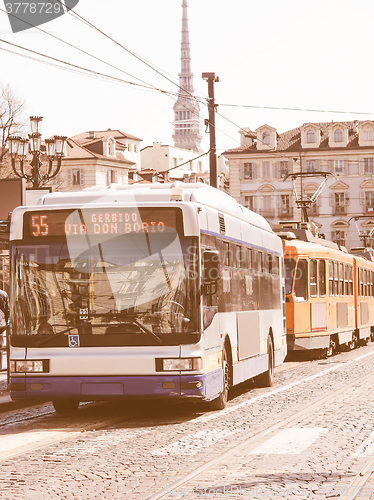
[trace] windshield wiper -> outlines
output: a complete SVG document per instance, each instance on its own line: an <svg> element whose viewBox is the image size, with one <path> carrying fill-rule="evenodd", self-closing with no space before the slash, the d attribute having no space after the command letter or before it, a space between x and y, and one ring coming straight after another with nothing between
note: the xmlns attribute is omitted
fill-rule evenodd
<svg viewBox="0 0 374 500"><path fill-rule="evenodd" d="M92 314L93 317L103 317L108 318L124 319L128 322L138 326L139 329L148 334L152 336L156 339L157 343L162 344L163 340L156 334L150 329L140 322L137 318L141 313L127 312L109 312L107 313L100 313ZM111 324L107 325L110 326Z"/></svg>
<svg viewBox="0 0 374 500"><path fill-rule="evenodd" d="M150 329L148 328L137 320L138 319L133 319L132 322L145 332L153 336L159 344L163 344L163 340L156 334Z"/></svg>

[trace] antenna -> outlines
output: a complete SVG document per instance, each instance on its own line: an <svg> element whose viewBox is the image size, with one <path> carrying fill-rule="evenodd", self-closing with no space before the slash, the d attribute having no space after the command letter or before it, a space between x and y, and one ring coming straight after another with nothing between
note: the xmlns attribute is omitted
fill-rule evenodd
<svg viewBox="0 0 374 500"><path fill-rule="evenodd" d="M354 220L358 234L360 240L362 241L365 248L370 246L369 244L369 240L373 237L374 231L374 224L373 227L369 230L371 231L365 230L361 231L357 223L359 219L374 219L373 215L362 215L358 216L354 216L352 217L348 220L348 224L351 220Z"/></svg>
<svg viewBox="0 0 374 500"><path fill-rule="evenodd" d="M293 186L293 190L295 195L297 207L302 210L302 222L309 222L308 211L313 203L315 202L321 193L327 181L327 176L332 176L337 179L333 173L321 171L322 172L299 172L287 174L284 178L284 181L289 178L293 179L292 180ZM303 194L302 189L299 196L296 187L295 182L297 178L301 178L301 182L304 177L323 177L324 179L320 185L312 196L306 195Z"/></svg>

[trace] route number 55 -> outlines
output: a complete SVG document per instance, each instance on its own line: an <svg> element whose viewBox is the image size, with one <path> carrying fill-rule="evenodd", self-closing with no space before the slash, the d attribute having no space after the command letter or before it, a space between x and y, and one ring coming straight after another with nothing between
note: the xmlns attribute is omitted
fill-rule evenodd
<svg viewBox="0 0 374 500"><path fill-rule="evenodd" d="M40 216L36 215L33 215L31 219L31 224L33 229L32 234L35 237L48 235L49 229L47 222L46 224L47 216L45 215Z"/></svg>

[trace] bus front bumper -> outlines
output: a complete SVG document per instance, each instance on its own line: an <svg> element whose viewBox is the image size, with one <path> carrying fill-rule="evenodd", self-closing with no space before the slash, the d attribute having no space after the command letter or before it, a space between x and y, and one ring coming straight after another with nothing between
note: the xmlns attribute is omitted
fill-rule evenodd
<svg viewBox="0 0 374 500"><path fill-rule="evenodd" d="M212 399L222 391L222 369L207 374L193 375L176 375L134 376L86 377L82 376L70 377L10 376L10 395L12 400L33 399L48 401L55 399L74 399L80 401L99 401L104 400L147 397L152 398L184 398L188 397L202 399Z"/></svg>

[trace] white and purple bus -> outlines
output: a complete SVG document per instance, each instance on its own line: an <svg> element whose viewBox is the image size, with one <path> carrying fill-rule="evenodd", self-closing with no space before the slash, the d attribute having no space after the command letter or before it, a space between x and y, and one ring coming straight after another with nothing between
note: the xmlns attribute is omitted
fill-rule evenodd
<svg viewBox="0 0 374 500"><path fill-rule="evenodd" d="M286 355L286 345L282 241L273 232L265 219L240 205L227 194L201 183L176 184L116 185L68 193L51 193L43 197L39 205L16 208L12 215L10 234L11 269L10 381L11 398L15 400L29 398L53 402L56 411L67 412L75 410L81 401L133 398L187 398L208 401L213 409L222 409L226 404L230 387L255 377L265 386L271 385L274 367L282 363Z"/></svg>

